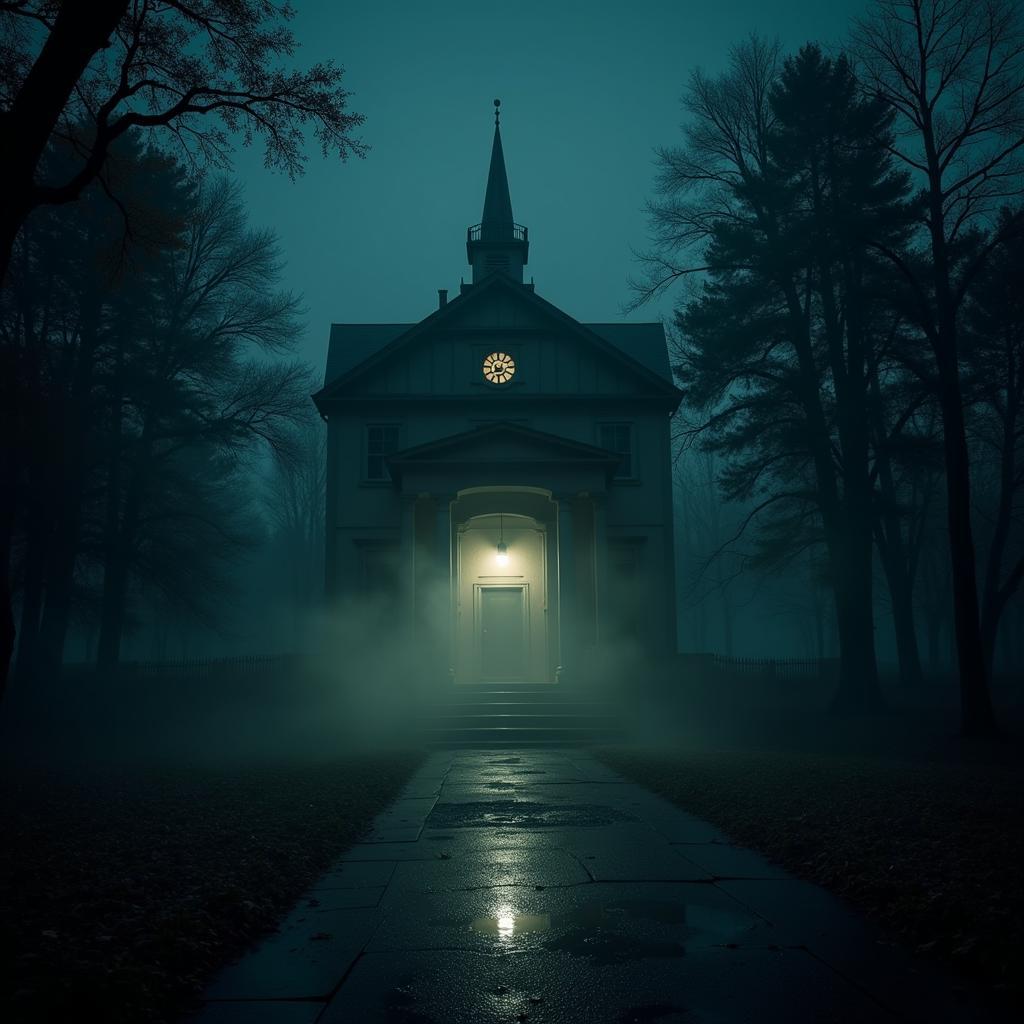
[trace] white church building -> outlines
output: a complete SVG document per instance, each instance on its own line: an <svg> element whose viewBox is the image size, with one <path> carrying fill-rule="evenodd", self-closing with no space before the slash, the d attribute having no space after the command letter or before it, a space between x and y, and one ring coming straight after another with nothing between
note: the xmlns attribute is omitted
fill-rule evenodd
<svg viewBox="0 0 1024 1024"><path fill-rule="evenodd" d="M334 323L331 328L324 386L313 397L328 427L326 594L336 614L377 603L384 620L394 624L394 642L419 645L429 668L456 682L569 680L581 684L615 651L634 650L655 658L675 651L676 634L670 424L681 397L673 382L661 323L581 323L539 295L523 277L529 254L528 229L514 222L497 115L482 220L467 230L467 258L473 274L454 299L441 289L437 308L417 323Z"/></svg>

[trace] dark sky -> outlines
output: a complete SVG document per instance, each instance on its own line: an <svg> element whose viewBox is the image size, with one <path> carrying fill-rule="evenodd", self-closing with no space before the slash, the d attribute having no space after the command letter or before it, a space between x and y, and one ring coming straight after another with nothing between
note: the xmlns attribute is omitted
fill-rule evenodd
<svg viewBox="0 0 1024 1024"><path fill-rule="evenodd" d="M301 354L323 371L329 322L417 321L435 309L437 287L456 291L465 266L465 228L480 218L491 141L494 97L502 98L502 131L515 217L530 228L530 263L526 269L542 295L581 321L622 320L628 277L636 271L631 252L644 246L647 230L643 207L652 190L654 148L677 141L682 87L694 67L714 72L724 67L730 46L756 31L794 49L810 39L837 45L866 0L635 0L631 3L596 0L526 0L505 4L449 0L443 4L400 0L295 0L300 62L332 58L345 67L352 108L367 117L361 136L372 148L365 160L324 160L313 150L306 175L295 182L263 170L257 150L239 152L235 167L244 180L253 223L277 230L287 263L286 286L305 295L308 329ZM632 315L630 319L657 319L668 304Z"/></svg>

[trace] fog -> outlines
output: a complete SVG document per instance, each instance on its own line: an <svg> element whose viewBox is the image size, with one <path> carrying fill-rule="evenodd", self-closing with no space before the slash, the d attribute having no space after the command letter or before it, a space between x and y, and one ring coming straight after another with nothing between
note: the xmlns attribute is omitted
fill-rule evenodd
<svg viewBox="0 0 1024 1024"><path fill-rule="evenodd" d="M922 178L912 126L886 68L871 61L869 7L844 4L647 5L638 18L619 5L527 5L512 18L463 4L439 14L417 4L303 5L293 26L303 59L338 58L357 119L338 128L371 147L359 159L320 161L304 142L290 157L309 172L298 183L263 168L267 155L245 146L206 167L146 133L125 132L107 155L107 177L89 183L74 202L33 206L13 243L0 316L5 373L4 541L17 637L11 684L0 708L7 743L41 757L320 758L347 749L427 743L439 707L452 699L447 596L345 579L340 599L324 589L336 523L325 521L329 477L363 425L329 441L310 396L324 384L330 323L417 322L434 313L436 290L466 276L463 234L480 209L496 93L517 217L534 234L529 288L581 321L662 322L676 399L666 451L646 437L634 442L648 475L672 490L670 523L654 500L612 527L642 547L665 526L647 561L590 602L615 610L573 654L570 692L590 691L629 738L668 743L759 742L794 732L796 717L842 711L859 717L930 707L943 721L960 706L965 732L993 731L988 689L1002 716L1018 713L1024 662L1021 434L1020 169L999 146L999 121L982 144L990 178L1013 183L976 195L973 174L942 187ZM79 143L56 133L40 166L40 181L59 182L77 166ZM865 161L828 169L829 203L810 190L823 138ZM675 640L659 647L650 626L668 602L657 582L666 566L674 573ZM920 211L928 187L950 223L940 247ZM763 185L787 184L767 214L748 188L751 173ZM959 308L928 307L940 276ZM596 392L592 428L619 408ZM361 524L374 544L395 522ZM560 636L553 624L545 637L553 667ZM941 172L971 164L954 149ZM733 111L739 144L718 114Z"/></svg>

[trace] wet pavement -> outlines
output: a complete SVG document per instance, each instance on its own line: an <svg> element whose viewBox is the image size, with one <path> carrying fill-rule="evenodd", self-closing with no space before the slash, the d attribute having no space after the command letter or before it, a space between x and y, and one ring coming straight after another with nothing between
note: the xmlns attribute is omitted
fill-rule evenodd
<svg viewBox="0 0 1024 1024"><path fill-rule="evenodd" d="M277 933L215 980L195 1024L373 1024L513 1024L730 1022L959 1022L996 1019L971 1010L948 981L884 941L856 914L819 887L797 880L751 851L734 846L715 828L621 777L583 751L534 750L519 752L467 751L432 753L364 841L353 848L305 895Z"/></svg>

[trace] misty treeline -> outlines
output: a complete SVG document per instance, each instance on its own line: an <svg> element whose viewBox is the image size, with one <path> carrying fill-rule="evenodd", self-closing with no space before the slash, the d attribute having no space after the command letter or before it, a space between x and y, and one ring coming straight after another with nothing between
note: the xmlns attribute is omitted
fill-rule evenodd
<svg viewBox="0 0 1024 1024"><path fill-rule="evenodd" d="M237 596L238 566L257 543L274 547L295 577L285 583L301 601L318 548L323 495L322 426L309 400L311 371L291 354L301 330L298 299L276 288L282 265L274 234L249 226L240 189L223 177L191 177L177 161L126 135L110 150L104 180L87 187L77 203L36 209L18 233L0 306L0 357L7 424L2 519L19 616L16 665L27 670L50 671L60 665L72 626L93 639L94 658L101 667L118 662L124 637L144 619L153 629L181 617L214 624ZM58 178L77 156L62 144L48 150L46 172Z"/></svg>
<svg viewBox="0 0 1024 1024"><path fill-rule="evenodd" d="M727 503L723 522L707 517L705 583L725 585L740 571L798 566L811 598L828 588L840 658L836 708L865 710L881 705L875 637L879 608L892 618L902 682L922 686L922 620L932 662L943 628L955 635L964 732L985 734L994 728L989 684L1001 632L1007 642L1021 627L1019 590L1024 564L1020 503L1024 478L1024 249L1021 202L1024 186L1024 25L1014 0L877 0L853 27L846 51L829 54L814 44L788 55L758 37L739 43L722 75L692 74L685 93L682 143L659 153L658 197L649 205L655 234L638 303L676 283L681 291L673 316L675 370L684 393L679 440L688 478L718 489Z"/></svg>
<svg viewBox="0 0 1024 1024"><path fill-rule="evenodd" d="M348 93L342 86L343 70L330 61L295 67L296 42L289 25L296 12L291 6L256 0L165 0L159 3L119 0L67 3L56 0L19 0L0 4L0 158L4 171L4 195L0 210L0 280L6 289L17 239L34 213L66 208L101 189L123 216L123 236L136 242L145 237L149 226L131 221L132 205L119 189L126 184L124 173L118 178L113 157L133 145L132 135L143 132L147 142L175 153L190 169L229 169L235 145L262 145L265 164L295 177L304 170L307 136L312 134L325 156L363 155L366 146L354 135L364 118L348 109ZM0 692L5 682L16 633L10 583L16 500L5 500L0 528ZM1 457L20 452L23 404L0 407ZM54 443L68 427L59 404L40 400L32 411L36 427ZM5 487L20 486L13 475L24 470L18 454L0 468ZM25 352L30 373L50 365L43 353ZM197 454L196 478L203 472L218 480L217 470ZM107 657L116 645L114 627L103 644ZM49 330L32 324L38 335L25 342L29 349ZM61 637L64 612L58 612L54 636ZM70 605L67 596L57 596L54 607Z"/></svg>

